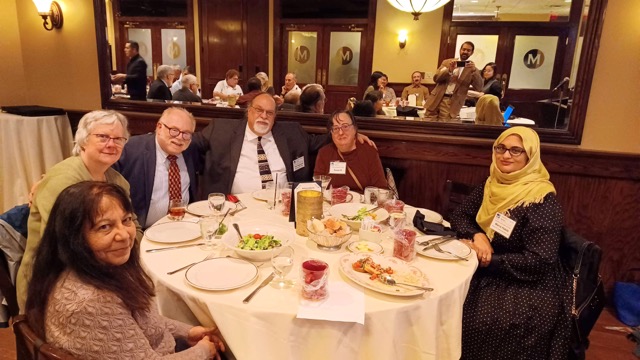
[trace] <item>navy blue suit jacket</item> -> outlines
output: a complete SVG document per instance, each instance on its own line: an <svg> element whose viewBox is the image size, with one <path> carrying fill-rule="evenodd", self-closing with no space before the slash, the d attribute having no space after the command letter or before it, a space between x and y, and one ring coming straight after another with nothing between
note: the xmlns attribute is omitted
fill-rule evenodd
<svg viewBox="0 0 640 360"><path fill-rule="evenodd" d="M114 164L113 168L122 174L125 179L130 183L130 193L133 206L139 222L144 229L149 208L155 179L156 155L155 133L149 133L131 137L125 146L119 161ZM199 154L193 146L189 146L182 154L186 164L190 181L189 188L190 203L196 200L197 188L197 174L201 169L201 158ZM167 205L168 203L168 192L167 194Z"/></svg>

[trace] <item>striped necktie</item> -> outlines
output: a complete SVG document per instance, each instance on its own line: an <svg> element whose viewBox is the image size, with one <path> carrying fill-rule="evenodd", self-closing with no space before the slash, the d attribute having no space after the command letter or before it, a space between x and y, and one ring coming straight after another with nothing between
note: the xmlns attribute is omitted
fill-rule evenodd
<svg viewBox="0 0 640 360"><path fill-rule="evenodd" d="M177 155L168 155L167 158L170 162L169 167L169 189L170 201L175 199L180 200L182 199L181 188L181 184L180 171L177 162Z"/></svg>
<svg viewBox="0 0 640 360"><path fill-rule="evenodd" d="M273 181L271 172L266 154L262 146L261 141L261 136L258 137L257 147L258 163L259 171L262 183Z"/></svg>

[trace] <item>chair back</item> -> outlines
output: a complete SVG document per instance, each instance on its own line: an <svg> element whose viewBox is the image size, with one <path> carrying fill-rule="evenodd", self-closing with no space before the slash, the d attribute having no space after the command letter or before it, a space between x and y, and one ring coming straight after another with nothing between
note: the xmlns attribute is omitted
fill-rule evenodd
<svg viewBox="0 0 640 360"><path fill-rule="evenodd" d="M445 186L445 190L443 196L441 207L442 214L444 219L448 221L450 220L450 217L454 210L463 203L467 196L474 190L475 186L469 184L447 180Z"/></svg>
<svg viewBox="0 0 640 360"><path fill-rule="evenodd" d="M396 199L400 199L396 183L392 172L390 168L385 168L386 174L386 178L388 187L393 194Z"/></svg>
<svg viewBox="0 0 640 360"><path fill-rule="evenodd" d="M64 350L54 347L44 341L43 339L39 338L30 326L25 315L20 315L15 317L13 325L16 340L17 360L39 360L43 359L62 360L74 360L76 358Z"/></svg>

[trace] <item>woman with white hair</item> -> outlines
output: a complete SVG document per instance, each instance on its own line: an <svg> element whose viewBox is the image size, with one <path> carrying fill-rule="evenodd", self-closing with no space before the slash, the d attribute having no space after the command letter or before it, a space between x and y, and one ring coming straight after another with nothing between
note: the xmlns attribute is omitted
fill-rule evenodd
<svg viewBox="0 0 640 360"><path fill-rule="evenodd" d="M117 184L123 188L129 197L129 183L116 171L110 167L120 158L124 146L129 137L127 118L116 111L102 110L97 110L84 115L79 122L75 137L75 144L72 156L55 165L47 172L39 185L31 207L28 222L28 234L25 252L17 277L17 292L20 309L24 310L27 290L31 275L34 255L40 243L41 237L50 215L51 209L59 193L69 186L82 181L92 180ZM142 234L141 229L134 214L134 220L140 240Z"/></svg>
<svg viewBox="0 0 640 360"><path fill-rule="evenodd" d="M260 79L262 85L261 87L261 91L268 93L273 96L274 94L275 96L275 92L274 87L269 84L269 79L268 75L264 72L259 72L254 76L259 79Z"/></svg>

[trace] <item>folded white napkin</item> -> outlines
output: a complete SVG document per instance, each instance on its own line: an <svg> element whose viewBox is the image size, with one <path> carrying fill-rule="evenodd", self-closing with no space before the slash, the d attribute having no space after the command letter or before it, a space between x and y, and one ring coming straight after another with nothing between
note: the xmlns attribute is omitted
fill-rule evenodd
<svg viewBox="0 0 640 360"><path fill-rule="evenodd" d="M417 96L416 94L409 94L408 97L409 106L416 106L416 102Z"/></svg>
<svg viewBox="0 0 640 360"><path fill-rule="evenodd" d="M343 282L337 281L329 281L329 295L324 301L312 301L301 299L297 314L297 318L318 320L323 320L345 322L354 322L364 325L365 315L364 293L361 289L357 289Z"/></svg>

